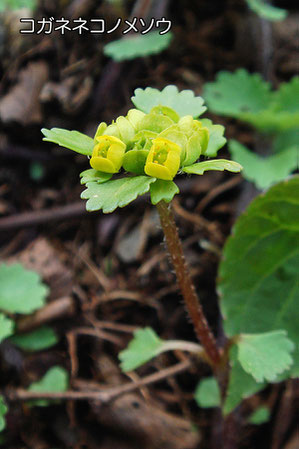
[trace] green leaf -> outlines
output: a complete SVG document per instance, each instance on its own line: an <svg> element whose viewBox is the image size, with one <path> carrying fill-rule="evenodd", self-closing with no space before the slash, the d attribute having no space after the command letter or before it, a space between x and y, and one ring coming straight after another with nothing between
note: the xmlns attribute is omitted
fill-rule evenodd
<svg viewBox="0 0 299 449"><path fill-rule="evenodd" d="M44 141L51 142L58 144L58 145L74 151L81 154L86 155L92 155L94 144L94 140L88 136L77 131L70 131L65 129L57 128L52 128L51 130L43 128L41 131L45 137L43 139Z"/></svg>
<svg viewBox="0 0 299 449"><path fill-rule="evenodd" d="M239 115L240 120L247 122L258 129L260 131L266 133L275 134L275 133L295 128L299 126L299 112L290 112L286 110L275 110L274 104L273 102L271 108L266 110L255 113L244 113Z"/></svg>
<svg viewBox="0 0 299 449"><path fill-rule="evenodd" d="M58 366L55 366L50 369L47 372L39 381L33 383L29 386L28 391L44 393L48 393L63 392L67 390L69 381L68 380L69 376L67 371L63 368ZM37 406L47 406L52 401L46 400L37 400L32 402Z"/></svg>
<svg viewBox="0 0 299 449"><path fill-rule="evenodd" d="M45 304L47 295L49 291L48 287L42 283L38 273L24 269L21 264L15 264L11 265L1 264L0 267L0 309L12 313L19 313L28 314L33 312L41 307Z"/></svg>
<svg viewBox="0 0 299 449"><path fill-rule="evenodd" d="M293 362L290 352L294 350L294 344L285 336L287 335L286 331L281 330L257 334L242 334L237 344L238 350L238 358L244 370L253 376L257 382L262 382L265 380L271 382L275 381L277 379L277 375L280 374L289 368Z"/></svg>
<svg viewBox="0 0 299 449"><path fill-rule="evenodd" d="M290 81L286 83L282 83L277 91L273 94L274 98L274 108L276 112L281 111L286 111L290 113L299 113L299 106L298 102L299 94L299 76L294 76Z"/></svg>
<svg viewBox="0 0 299 449"><path fill-rule="evenodd" d="M3 431L6 426L5 415L6 415L8 411L8 407L6 405L4 401L4 399L2 395L0 395L0 432Z"/></svg>
<svg viewBox="0 0 299 449"><path fill-rule="evenodd" d="M103 184L99 184L96 182L90 182L86 183L87 189L81 193L81 199L87 199L86 209L89 211L101 210L105 213L113 212L118 207L123 207L136 199L138 195L141 195L149 191L151 183L155 182L157 178L153 178L145 176L137 176L135 177L127 177L115 180L108 181Z"/></svg>
<svg viewBox="0 0 299 449"><path fill-rule="evenodd" d="M187 166L182 168L182 171L187 173L201 175L206 171L213 170L217 170L222 171L227 170L236 173L241 171L242 167L239 163L232 161L221 159L214 160L210 160L193 164L194 165Z"/></svg>
<svg viewBox="0 0 299 449"><path fill-rule="evenodd" d="M189 90L184 90L179 92L177 87L173 85L167 85L161 92L157 89L149 87L145 89L139 88L135 90L134 95L131 99L133 103L137 108L146 113L149 113L153 107L161 105L169 107L177 112L180 116L191 115L195 118L201 115L207 108L203 106L204 100L200 97L194 95L193 91Z"/></svg>
<svg viewBox="0 0 299 449"><path fill-rule="evenodd" d="M239 118L244 113L257 113L266 109L270 106L271 99L270 84L263 81L259 74L250 74L244 69L240 69L233 73L224 71L217 73L216 82L206 83L204 87L204 92L203 96L210 110L215 113Z"/></svg>
<svg viewBox="0 0 299 449"><path fill-rule="evenodd" d="M160 35L158 31L154 31L144 35L138 34L133 36L125 37L109 43L104 46L104 55L111 57L114 61L121 62L119 61L134 59L140 57L144 57L159 53L166 49L169 45L174 35L170 32Z"/></svg>
<svg viewBox="0 0 299 449"><path fill-rule="evenodd" d="M276 7L273 6L269 4L264 0L246 0L249 7L252 10L262 18L265 19L272 21L279 21L285 19L287 15L287 10Z"/></svg>
<svg viewBox="0 0 299 449"><path fill-rule="evenodd" d="M243 176L248 180L254 182L257 187L261 189L267 188L273 184L286 178L290 173L296 169L298 162L297 147L292 147L282 152L266 157L262 157L252 152L235 140L229 140L229 150L233 159L240 163L243 167Z"/></svg>
<svg viewBox="0 0 299 449"><path fill-rule="evenodd" d="M24 8L28 9L33 10L36 8L36 0L1 0L0 3L0 12L4 11L6 9L10 9L15 10Z"/></svg>
<svg viewBox="0 0 299 449"><path fill-rule="evenodd" d="M273 143L273 150L277 153L292 148L296 148L296 149L299 154L299 143L298 139L299 133L299 127L297 128L291 129L284 132L278 133L275 137Z"/></svg>
<svg viewBox="0 0 299 449"><path fill-rule="evenodd" d="M223 136L225 130L224 126L216 124L213 124L211 120L207 119L202 119L200 120L202 124L202 125L208 128L210 133L208 145L207 149L204 154L205 156L210 157L215 157L217 154L218 150L222 148L226 143L227 139Z"/></svg>
<svg viewBox="0 0 299 449"><path fill-rule="evenodd" d="M113 174L101 172L94 169L88 169L80 173L80 182L81 184L85 184L88 182L96 182L99 184L103 183L109 180L110 180L113 175Z"/></svg>
<svg viewBox="0 0 299 449"><path fill-rule="evenodd" d="M261 390L265 388L265 384L259 383L256 382L253 377L245 372L237 358L237 347L233 346L230 351L230 362L231 368L226 398L224 403L223 410L224 415L231 413L243 400L251 396Z"/></svg>
<svg viewBox="0 0 299 449"><path fill-rule="evenodd" d="M58 342L58 338L56 334L52 328L47 326L43 326L32 332L25 334L20 334L12 336L10 339L11 342L21 348L27 351L38 351L46 349L53 346Z"/></svg>
<svg viewBox="0 0 299 449"><path fill-rule="evenodd" d="M250 334L268 332L275 330L285 330L293 342L299 342L299 310L298 306L299 290L298 268L299 264L299 176L294 176L288 180L275 185L266 193L258 196L250 205L245 213L240 216L224 248L222 261L220 265L218 281L218 288L222 297L220 302L222 314L225 319L224 326L226 334L231 337L241 333L246 333ZM299 354L294 354L295 362L290 371L290 375L299 375Z"/></svg>
<svg viewBox="0 0 299 449"><path fill-rule="evenodd" d="M214 377L204 378L206 379L201 380L196 388L195 395L195 399L199 407L206 408L216 407L220 406L221 400L220 392L218 384Z"/></svg>
<svg viewBox="0 0 299 449"><path fill-rule="evenodd" d="M265 423L269 421L270 419L270 411L268 407L264 406L261 406L255 410L249 417L248 419L248 423L255 425L260 425Z"/></svg>
<svg viewBox="0 0 299 449"><path fill-rule="evenodd" d="M153 205L155 205L161 201L163 200L167 202L171 201L175 195L179 193L179 189L177 185L172 181L168 181L157 179L150 187L151 201Z"/></svg>
<svg viewBox="0 0 299 449"><path fill-rule="evenodd" d="M144 364L160 353L163 349L163 342L151 328L147 327L146 328L138 330L134 332L134 338L130 342L127 348L119 353L119 358L121 362L121 368L124 372L131 371Z"/></svg>
<svg viewBox="0 0 299 449"><path fill-rule="evenodd" d="M8 318L4 315L1 312L0 314L0 343L5 339L11 335L13 334L15 325L14 321Z"/></svg>

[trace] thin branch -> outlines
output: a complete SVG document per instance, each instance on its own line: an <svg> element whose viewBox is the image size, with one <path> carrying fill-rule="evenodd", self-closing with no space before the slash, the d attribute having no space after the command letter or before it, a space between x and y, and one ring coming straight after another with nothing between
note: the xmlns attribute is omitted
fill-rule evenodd
<svg viewBox="0 0 299 449"><path fill-rule="evenodd" d="M175 365L145 377L135 382L130 382L123 385L111 388L104 386L105 390L101 391L69 391L52 393L54 392L35 392L22 389L12 390L13 389L7 390L5 394L8 400L13 402L18 401L25 401L45 399L52 400L91 400L106 403L121 395L135 390L143 386L155 383L185 371L192 366L192 360L186 360Z"/></svg>

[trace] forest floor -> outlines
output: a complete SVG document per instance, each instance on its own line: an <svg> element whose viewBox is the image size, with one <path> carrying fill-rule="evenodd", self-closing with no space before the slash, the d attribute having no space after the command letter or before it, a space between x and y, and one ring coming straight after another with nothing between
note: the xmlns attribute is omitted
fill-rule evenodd
<svg viewBox="0 0 299 449"><path fill-rule="evenodd" d="M203 84L214 79L218 71L244 67L251 71L260 71L276 86L296 73L296 48L292 34L296 27L296 10L283 22L274 24L269 38L263 35L263 21L248 12L242 0L205 2L176 0L165 4L166 14L172 21L174 38L169 48L160 54L121 63L114 62L103 55L102 46L112 38L106 35L100 40L88 33L83 35L21 35L18 31L19 19L25 11L6 13L0 19L0 260L6 262L16 261L39 273L50 289L47 306L39 314L18 319L19 330L24 332L49 323L59 335L59 343L52 348L34 353L21 351L7 341L0 346L1 368L0 377L1 387L17 391L38 379L53 365L63 366L70 372L70 390L86 393L115 389L109 402L90 400L65 400L46 407L29 407L27 403L15 400L10 405L3 447L10 449L93 448L110 449L181 449L212 448L210 440L217 441L218 411L199 409L194 400L194 391L199 379L210 374L209 369L182 352L161 355L134 373L121 374L117 355L130 341L134 329L150 326L163 338L195 341L195 335L186 314L165 249L157 215L147 196L141 197L124 209L117 209L113 214L87 213L80 195L79 173L89 167L86 158L42 141L40 128L59 127L78 130L92 136L99 121L109 122L132 107L130 98L137 87L156 87L160 89L169 84L201 94ZM237 216L244 209L254 193L240 175L212 171L204 176L185 178L178 182L182 194L174 202L174 210L185 253L206 314L213 331L221 337L216 279L221 250ZM270 422L260 426L244 424L242 411L238 414L242 431L238 436L237 449L295 449L296 442L294 417L292 413L293 383L273 385L244 403L245 412L253 410L261 401L272 409ZM34 16L105 17L108 23L114 24L120 12L108 2L66 1L41 2ZM232 137L254 149L257 137L252 129L234 120L207 114L214 122L225 125L227 139ZM123 15L129 17L134 2L130 3ZM122 391L130 382L133 386L127 394ZM270 59L264 56L267 47L271 54ZM230 157L224 147L222 157ZM141 388L137 384L141 378L145 382ZM160 378L146 377L160 373Z"/></svg>

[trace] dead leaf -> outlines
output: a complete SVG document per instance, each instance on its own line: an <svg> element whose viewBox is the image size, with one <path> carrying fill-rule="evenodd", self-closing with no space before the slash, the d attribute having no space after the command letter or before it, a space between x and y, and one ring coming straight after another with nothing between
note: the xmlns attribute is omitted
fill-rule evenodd
<svg viewBox="0 0 299 449"><path fill-rule="evenodd" d="M0 102L0 120L5 123L10 122L17 122L26 125L34 123L41 123L43 120L42 112L40 102L40 93L43 86L48 78L48 65L43 61L29 63L19 74L18 81L16 85L12 87L10 91L4 96Z"/></svg>

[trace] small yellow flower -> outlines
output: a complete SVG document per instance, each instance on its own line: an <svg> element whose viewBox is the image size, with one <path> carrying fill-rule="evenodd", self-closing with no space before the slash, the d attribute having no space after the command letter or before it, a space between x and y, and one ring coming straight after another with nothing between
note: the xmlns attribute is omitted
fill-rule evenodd
<svg viewBox="0 0 299 449"><path fill-rule="evenodd" d="M120 169L122 165L126 147L125 143L118 138L113 136L107 135L103 135L95 138L98 143L95 145L90 162L91 167L99 171L107 173L117 173Z"/></svg>
<svg viewBox="0 0 299 449"><path fill-rule="evenodd" d="M178 170L180 165L180 161L181 147L175 143L167 139L158 137L152 141L153 143L146 160L145 169L145 173L150 176L165 180L172 180L176 174Z"/></svg>

